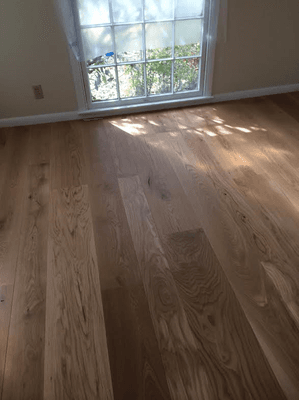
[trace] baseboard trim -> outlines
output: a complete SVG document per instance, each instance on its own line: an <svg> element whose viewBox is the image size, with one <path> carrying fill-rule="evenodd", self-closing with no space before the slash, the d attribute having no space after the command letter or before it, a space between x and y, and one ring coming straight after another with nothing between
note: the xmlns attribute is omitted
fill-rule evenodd
<svg viewBox="0 0 299 400"><path fill-rule="evenodd" d="M208 102L219 102L235 100L265 96L292 92L299 91L299 83L297 84L287 85L271 87L255 89L251 90L231 92L230 93L218 94L213 96L213 100Z"/></svg>
<svg viewBox="0 0 299 400"><path fill-rule="evenodd" d="M17 126L34 125L39 124L50 123L80 119L79 115L77 110L72 112L45 114L30 116L20 117L14 118L0 119L0 127L10 127Z"/></svg>
<svg viewBox="0 0 299 400"><path fill-rule="evenodd" d="M117 108L113 109L93 110L89 110L81 112L75 111L71 112L47 114L14 118L0 119L0 127L11 127L16 126L31 125L80 119L88 119L104 117L108 115L125 114L144 111L145 112L150 110L150 108L144 109L141 106L137 105L123 109ZM290 92L299 91L299 83L297 84L287 85L257 89L220 94L209 97L204 97L196 99L182 99L182 101L173 103L169 102L169 108L186 106L190 105L204 104L244 99ZM155 109L163 109L167 108L167 103L162 105L156 105ZM153 104L148 105L153 107Z"/></svg>

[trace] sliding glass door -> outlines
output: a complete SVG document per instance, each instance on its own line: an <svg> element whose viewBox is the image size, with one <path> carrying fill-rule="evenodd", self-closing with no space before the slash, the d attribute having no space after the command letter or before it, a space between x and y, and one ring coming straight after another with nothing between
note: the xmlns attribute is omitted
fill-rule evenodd
<svg viewBox="0 0 299 400"><path fill-rule="evenodd" d="M209 0L77 0L78 22L81 34L81 50L85 56L84 73L87 90L92 108L101 108L139 103L149 103L164 100L202 96L203 91L206 50L206 41L208 25Z"/></svg>

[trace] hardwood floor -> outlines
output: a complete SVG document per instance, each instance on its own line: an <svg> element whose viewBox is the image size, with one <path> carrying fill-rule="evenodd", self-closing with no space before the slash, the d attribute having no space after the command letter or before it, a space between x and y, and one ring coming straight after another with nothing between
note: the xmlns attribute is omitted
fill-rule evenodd
<svg viewBox="0 0 299 400"><path fill-rule="evenodd" d="M299 399L299 92L174 110L107 118L97 121L74 121L33 126L0 129L0 400L98 399L113 400L208 400Z"/></svg>

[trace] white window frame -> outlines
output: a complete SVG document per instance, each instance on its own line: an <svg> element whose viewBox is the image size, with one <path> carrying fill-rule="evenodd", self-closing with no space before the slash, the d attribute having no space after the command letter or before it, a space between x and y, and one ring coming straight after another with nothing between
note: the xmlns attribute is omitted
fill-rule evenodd
<svg viewBox="0 0 299 400"><path fill-rule="evenodd" d="M200 63L203 59L205 64L201 63L200 80L200 84L201 92L196 91L191 91L173 94L173 93L161 95L153 95L143 98L139 98L125 99L120 101L112 100L109 102L92 102L88 78L87 68L84 62L78 62L75 58L71 50L69 50L70 58L78 105L79 116L89 118L137 112L179 107L187 105L193 105L203 103L212 98L212 90L213 74L218 22L219 8L220 0L206 0L205 5L205 12L207 16L204 20L203 29L202 48L200 58ZM78 10L76 10L76 22L79 27L79 19ZM82 52L82 41L80 36L80 47ZM194 97L189 96L194 92Z"/></svg>

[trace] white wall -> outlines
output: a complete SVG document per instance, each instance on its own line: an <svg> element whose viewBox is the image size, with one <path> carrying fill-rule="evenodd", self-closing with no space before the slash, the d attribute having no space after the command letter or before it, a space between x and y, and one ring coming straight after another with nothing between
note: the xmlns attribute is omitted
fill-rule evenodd
<svg viewBox="0 0 299 400"><path fill-rule="evenodd" d="M52 0L1 0L0 7L0 118L16 117L77 110L77 104L67 47L63 34L56 21ZM216 50L213 89L213 94L217 94L243 90L298 83L299 79L299 0L229 0L227 43L218 43ZM46 99L34 100L31 85L42 85Z"/></svg>

